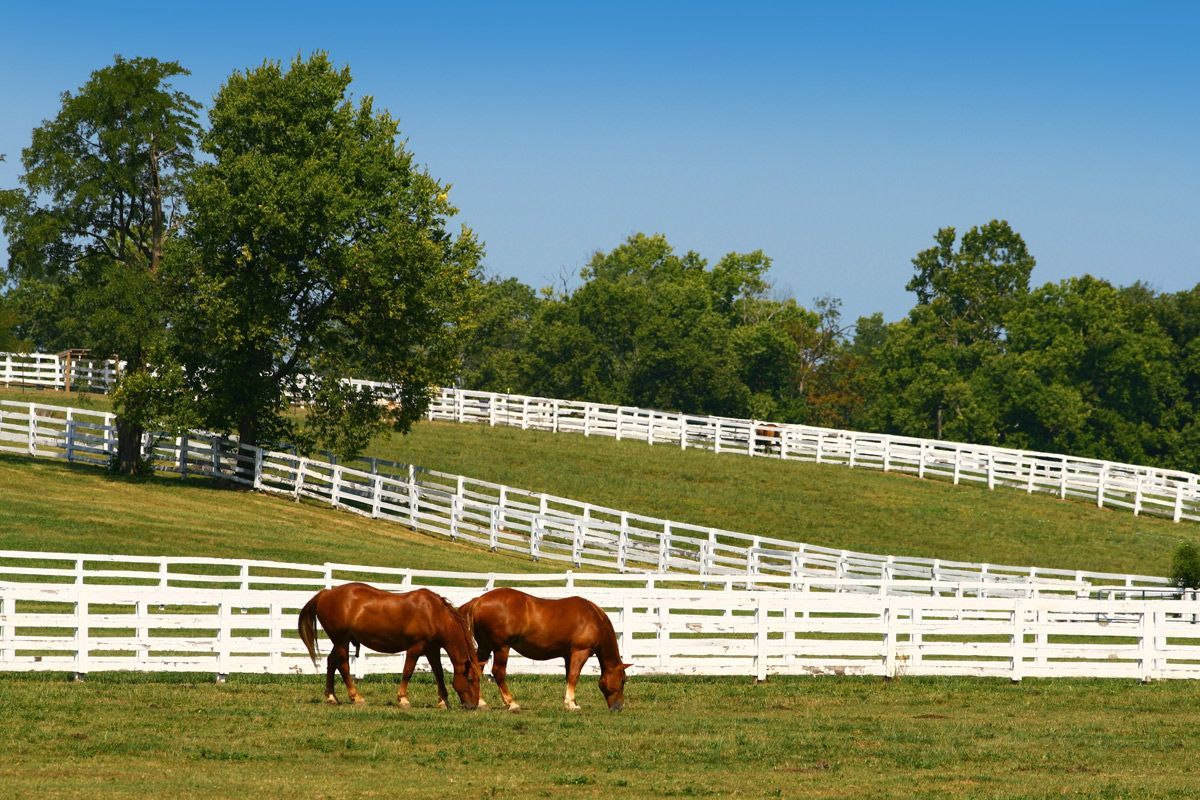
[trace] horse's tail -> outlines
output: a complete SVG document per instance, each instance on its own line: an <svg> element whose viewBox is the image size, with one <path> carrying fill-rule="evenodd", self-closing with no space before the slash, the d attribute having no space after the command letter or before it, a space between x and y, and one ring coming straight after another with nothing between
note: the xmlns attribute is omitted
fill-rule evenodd
<svg viewBox="0 0 1200 800"><path fill-rule="evenodd" d="M306 647L314 666L318 666L318 652L316 642L317 602L323 590L314 595L299 612L298 623L298 632L301 640Z"/></svg>

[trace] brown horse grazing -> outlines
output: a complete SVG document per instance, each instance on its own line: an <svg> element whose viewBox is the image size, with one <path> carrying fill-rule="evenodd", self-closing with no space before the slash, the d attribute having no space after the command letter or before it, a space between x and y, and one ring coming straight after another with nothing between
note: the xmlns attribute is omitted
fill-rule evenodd
<svg viewBox="0 0 1200 800"><path fill-rule="evenodd" d="M562 657L565 662L567 683L563 706L569 710L579 710L575 700L575 688L583 665L591 655L596 654L601 666L600 688L611 711L622 710L627 664L622 663L613 626L606 613L593 603L580 597L553 600L541 599L511 588L497 588L464 604L462 609L473 622L475 638L479 646L478 659L481 666L494 653L492 674L509 711L520 711L506 685L506 671L510 647L531 660L545 660Z"/></svg>
<svg viewBox="0 0 1200 800"><path fill-rule="evenodd" d="M309 600L299 614L298 632L316 666L317 658L315 622L319 619L333 646L327 660L326 702L338 704L334 689L334 671L340 671L351 701L357 704L366 702L355 686L349 667L350 644L388 653L406 652L405 666L397 700L401 707L408 708L407 688L418 659L423 655L427 658L438 685L439 707L446 708L448 696L443 677L440 649L445 649L454 667L453 686L464 708L475 709L479 703L481 667L476 659L469 619L441 596L427 589L397 594L381 590L363 583L350 583L320 591Z"/></svg>

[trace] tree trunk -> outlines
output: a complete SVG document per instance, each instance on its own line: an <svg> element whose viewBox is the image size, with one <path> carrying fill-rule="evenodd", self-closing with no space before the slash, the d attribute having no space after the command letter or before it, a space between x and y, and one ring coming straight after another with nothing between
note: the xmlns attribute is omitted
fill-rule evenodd
<svg viewBox="0 0 1200 800"><path fill-rule="evenodd" d="M139 425L133 424L118 416L117 421L118 434L116 472L127 475L136 475L141 470L141 446L144 432L144 428Z"/></svg>
<svg viewBox="0 0 1200 800"><path fill-rule="evenodd" d="M238 433L239 447L252 447L258 445L259 427L257 417L249 416L239 420ZM253 463L246 463L238 459L236 473L237 477L253 485L255 468Z"/></svg>

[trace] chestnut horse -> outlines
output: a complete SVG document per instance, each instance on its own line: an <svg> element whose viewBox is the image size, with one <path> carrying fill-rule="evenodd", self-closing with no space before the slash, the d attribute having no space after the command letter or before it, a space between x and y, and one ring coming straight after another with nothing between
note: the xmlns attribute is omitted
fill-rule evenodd
<svg viewBox="0 0 1200 800"><path fill-rule="evenodd" d="M427 658L438 685L439 707L446 708L448 696L443 677L440 649L445 649L453 664L453 686L464 708L473 709L479 705L480 666L476 659L469 619L441 596L425 588L398 594L381 590L363 583L350 583L320 591L309 600L299 614L298 631L313 661L317 665L316 633L315 624L318 619L333 644L327 660L326 702L338 704L334 689L334 671L340 671L351 701L357 704L366 703L354 684L349 668L349 645L388 653L407 652L397 700L401 707L408 708L407 688L418 659L423 655Z"/></svg>
<svg viewBox="0 0 1200 800"><path fill-rule="evenodd" d="M596 653L601 667L600 688L611 711L621 711L628 664L622 663L613 626L605 612L592 602L579 597L551 600L538 598L512 588L497 588L463 605L462 609L473 622L475 639L479 646L478 659L481 666L494 653L492 673L505 704L510 711L520 710L506 684L507 663L510 647L524 656L536 660L564 658L567 683L563 706L570 711L580 709L575 700L575 689L582 667L589 657Z"/></svg>

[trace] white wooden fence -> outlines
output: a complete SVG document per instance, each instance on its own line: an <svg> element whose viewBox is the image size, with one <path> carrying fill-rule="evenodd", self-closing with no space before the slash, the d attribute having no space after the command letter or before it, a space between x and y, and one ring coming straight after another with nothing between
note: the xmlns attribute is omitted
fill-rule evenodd
<svg viewBox="0 0 1200 800"><path fill-rule="evenodd" d="M925 478L975 483L1085 500L1096 504L1181 521L1200 521L1200 474L1033 451L752 420L693 415L595 403L444 388L437 391L428 412L428 418L639 440L654 444L692 449L901 472ZM62 388L65 365L53 354L0 354L0 382ZM117 373L114 361L82 360L72 362L73 385L104 391L113 385ZM387 388L368 381L353 381L357 385Z"/></svg>
<svg viewBox="0 0 1200 800"><path fill-rule="evenodd" d="M1030 583L1079 584L1122 587L1127 593L1164 591L1169 582L1162 577L984 564L853 552L655 518L479 480L371 459L364 469L248 446L216 436L193 433L186 437L147 440L146 449L159 469L184 474L210 474L264 491L299 498L309 498L362 515L394 521L411 528L504 551L591 568L614 569L620 572L679 572L705 575L744 574L769 576L883 580L979 581L1005 585ZM0 401L0 450L85 463L106 463L114 448L114 421L111 414L43 405Z"/></svg>
<svg viewBox="0 0 1200 800"><path fill-rule="evenodd" d="M751 675L759 679L782 674L965 675L1009 677L1091 676L1141 679L1200 678L1200 603L1193 600L1104 600L878 596L847 593L641 589L590 588L581 592L608 611L619 638L623 660L634 663L634 674ZM245 672L278 674L316 672L296 636L296 613L313 592L275 589L197 589L79 584L59 585L0 583L0 671L66 670L78 674L111 670L207 672L219 676ZM364 651L353 667L356 674L400 672L401 657ZM560 663L530 662L514 657L512 671L560 673ZM458 604L479 593L478 589L445 586L439 592ZM530 592L548 597L576 593L562 588L531 588Z"/></svg>

